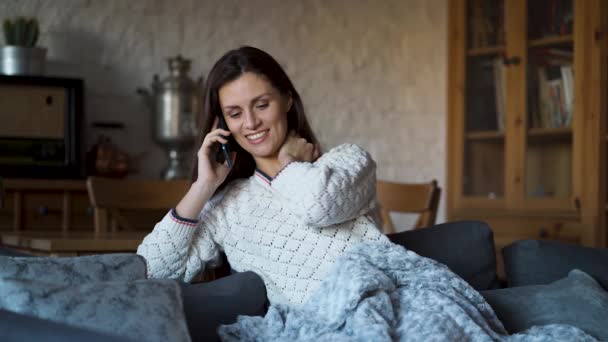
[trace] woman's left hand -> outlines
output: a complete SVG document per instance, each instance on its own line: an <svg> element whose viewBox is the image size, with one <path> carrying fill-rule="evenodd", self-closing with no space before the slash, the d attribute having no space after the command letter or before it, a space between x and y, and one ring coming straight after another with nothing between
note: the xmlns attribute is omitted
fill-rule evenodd
<svg viewBox="0 0 608 342"><path fill-rule="evenodd" d="M295 161L308 162L314 162L319 156L319 147L309 142L292 131L289 134L281 148L278 155L278 159L282 167L286 166L290 163Z"/></svg>

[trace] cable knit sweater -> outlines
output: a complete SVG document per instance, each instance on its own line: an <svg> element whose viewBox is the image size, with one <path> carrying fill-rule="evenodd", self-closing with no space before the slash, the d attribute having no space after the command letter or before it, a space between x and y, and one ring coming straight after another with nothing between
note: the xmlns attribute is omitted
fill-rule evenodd
<svg viewBox="0 0 608 342"><path fill-rule="evenodd" d="M220 249L224 251L232 268L237 271L253 271L262 277L266 286L269 300L272 304L281 303L300 304L317 288L335 259L351 245L364 241L389 241L378 229L371 213L376 206L375 189L375 163L367 152L354 144L344 144L330 150L313 163L297 162L290 163L273 180L258 170L249 178L234 181L210 200L200 214L198 221L180 219L174 211L169 212L144 239L137 252L147 260L149 276L156 278L175 278L189 281L218 257Z"/></svg>

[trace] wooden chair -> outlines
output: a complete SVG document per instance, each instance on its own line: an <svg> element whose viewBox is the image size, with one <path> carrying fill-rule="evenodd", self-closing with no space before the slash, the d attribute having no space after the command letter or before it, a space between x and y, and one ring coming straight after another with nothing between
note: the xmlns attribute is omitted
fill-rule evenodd
<svg viewBox="0 0 608 342"><path fill-rule="evenodd" d="M386 234L395 233L394 226L389 214L391 212L412 213L416 213L420 214L414 228L428 227L434 224L436 219L441 191L437 184L436 179L428 183L397 183L385 181L377 181L377 196L380 206L380 213L383 224L383 229Z"/></svg>
<svg viewBox="0 0 608 342"><path fill-rule="evenodd" d="M133 230L133 226L121 211L143 209L168 210L174 207L185 194L190 186L190 181L186 180L163 181L159 180L136 180L114 179L98 177L89 177L86 182L90 201L94 209L94 224L96 233L116 232L120 229L127 230Z"/></svg>

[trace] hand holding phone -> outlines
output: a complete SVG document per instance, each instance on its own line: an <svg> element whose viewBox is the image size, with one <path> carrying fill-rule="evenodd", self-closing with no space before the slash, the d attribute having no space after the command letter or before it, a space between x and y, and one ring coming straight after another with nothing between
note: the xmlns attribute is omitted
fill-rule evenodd
<svg viewBox="0 0 608 342"><path fill-rule="evenodd" d="M231 168L233 167L230 151L229 145L227 144L220 143L220 147L217 152L216 157L216 162L221 163L227 162L228 167ZM228 130L228 128L224 118L222 114L218 114L218 128L225 130Z"/></svg>

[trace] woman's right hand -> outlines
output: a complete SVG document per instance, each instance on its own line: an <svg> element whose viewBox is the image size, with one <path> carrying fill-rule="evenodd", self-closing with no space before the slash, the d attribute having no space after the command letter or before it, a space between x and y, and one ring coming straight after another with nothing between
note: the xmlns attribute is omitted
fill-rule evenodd
<svg viewBox="0 0 608 342"><path fill-rule="evenodd" d="M278 153L278 160L281 167L283 168L293 161L314 162L319 158L319 146L314 145L295 133L295 131L291 131L286 138Z"/></svg>
<svg viewBox="0 0 608 342"><path fill-rule="evenodd" d="M216 119L213 130L206 135L197 153L198 161L198 177L197 182L203 182L205 185L213 187L215 189L223 183L227 176L230 170L226 162L221 164L217 162L215 158L217 149L217 144L224 144L229 143L227 139L231 134L229 131L217 128L217 119ZM234 161L235 155L234 151L231 156Z"/></svg>
<svg viewBox="0 0 608 342"><path fill-rule="evenodd" d="M213 130L206 135L197 153L198 161L197 169L198 173L198 177L192 185L189 190L177 205L176 210L179 216L190 219L198 219L200 213L207 202L213 195L217 189L225 180L230 170L226 163L220 164L215 159L217 149L216 144L223 143L228 143L227 139L230 135L229 131L217 128L217 118ZM231 156L233 160L237 154L233 152Z"/></svg>

